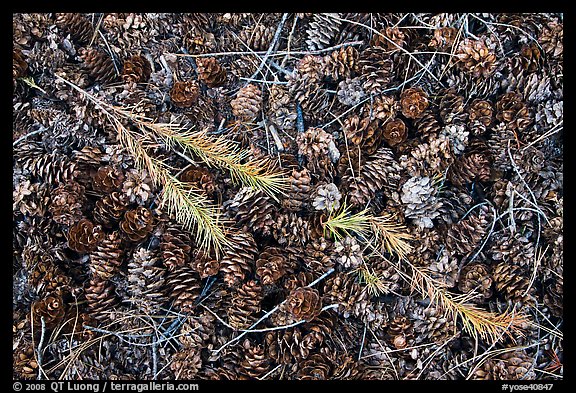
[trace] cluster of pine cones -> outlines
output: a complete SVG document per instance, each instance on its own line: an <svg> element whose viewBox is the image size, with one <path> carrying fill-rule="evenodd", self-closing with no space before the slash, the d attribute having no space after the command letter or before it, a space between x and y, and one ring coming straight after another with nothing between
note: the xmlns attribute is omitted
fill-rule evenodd
<svg viewBox="0 0 576 393"><path fill-rule="evenodd" d="M14 379L495 379L562 379L563 259L563 15L559 14L231 14L13 14L13 350ZM121 107L159 123L177 123L234 140L254 158L271 157L286 174L288 187L277 201L260 191L237 185L225 172L183 159L159 144L154 154L178 171L177 177L203 191L235 225L231 241L219 256L198 247L195 236L162 211L157 202L162 190L123 148L106 114L60 77L108 104ZM412 234L410 262L477 307L497 313L512 309L529 316L521 334L504 335L494 346L463 331L462 323L414 290L405 278L411 270L370 253L360 237L333 238L323 229L329 215L344 208L392 216ZM381 282L375 294L357 271L364 265Z"/></svg>

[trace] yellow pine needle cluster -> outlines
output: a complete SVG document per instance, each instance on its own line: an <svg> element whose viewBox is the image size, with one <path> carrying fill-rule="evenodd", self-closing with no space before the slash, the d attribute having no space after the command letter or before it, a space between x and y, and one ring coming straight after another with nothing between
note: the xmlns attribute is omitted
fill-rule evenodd
<svg viewBox="0 0 576 393"><path fill-rule="evenodd" d="M412 238L405 227L395 222L392 216L386 215L378 217L371 215L366 209L352 215L350 208L344 203L338 211L331 214L323 224L325 234L328 233L338 239L353 233L366 240L368 246L378 257L387 258L381 253L385 252L398 257L398 263L390 262L400 276L425 298L430 298L431 302L447 313L455 320L461 319L464 329L474 337L493 342L500 340L504 334L510 334L510 330L519 330L527 321L526 316L510 311L499 314L484 310L469 302L468 294L457 296L450 293L443 284L430 277L425 270L410 263L407 258L412 248L409 242ZM365 284L370 294L378 295L386 292L386 287L378 275L373 272L366 264L355 270L361 283ZM405 264L411 269L411 275L407 274L400 268L400 264Z"/></svg>
<svg viewBox="0 0 576 393"><path fill-rule="evenodd" d="M287 184L284 174L276 170L268 159L250 160L248 151L238 149L234 143L221 136L217 137L210 136L206 131L192 131L175 124L156 123L151 119L134 112L137 106L123 108L111 105L95 97L62 77L56 76L61 80L85 96L106 115L117 131L119 141L135 159L137 167L146 169L155 184L163 189L160 200L160 208L165 207L170 215L188 230L196 230L196 243L205 250L213 249L218 255L224 245L229 244L219 210L210 202L202 191L180 181L171 174L169 166L164 162L148 154L147 147L157 147L156 137L160 139L169 151L177 147L187 153L191 153L210 166L216 166L229 171L234 182L261 190L276 199L276 194L281 193ZM119 118L128 119L141 132L134 132L125 127Z"/></svg>

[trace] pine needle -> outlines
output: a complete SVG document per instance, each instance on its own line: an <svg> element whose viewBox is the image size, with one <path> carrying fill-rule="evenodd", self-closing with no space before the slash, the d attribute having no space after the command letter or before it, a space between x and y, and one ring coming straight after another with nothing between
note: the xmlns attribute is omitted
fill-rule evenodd
<svg viewBox="0 0 576 393"><path fill-rule="evenodd" d="M370 216L367 209L357 213L351 214L349 206L344 202L338 211L332 211L327 221L323 223L324 230L324 234L329 233L336 239L341 239L349 235L353 232L365 238L369 238L370 231L371 227L370 222Z"/></svg>
<svg viewBox="0 0 576 393"><path fill-rule="evenodd" d="M401 259L403 259L409 254L412 249L412 245L407 241L414 238L408 233L408 229L403 225L396 223L392 217L392 216L387 215L376 217L369 217L369 221L373 232L375 236L374 243L381 246L385 251L391 254L396 255Z"/></svg>

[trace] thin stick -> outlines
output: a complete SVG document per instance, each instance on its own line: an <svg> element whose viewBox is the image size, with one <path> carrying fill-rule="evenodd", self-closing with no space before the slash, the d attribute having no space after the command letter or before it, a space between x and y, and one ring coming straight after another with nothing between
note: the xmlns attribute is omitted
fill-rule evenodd
<svg viewBox="0 0 576 393"><path fill-rule="evenodd" d="M250 78L251 79L255 78L261 71L270 55L275 49L278 43L279 38L285 22L289 14L288 13L284 13L280 22L276 30L272 43L271 43L258 68Z"/></svg>
<svg viewBox="0 0 576 393"><path fill-rule="evenodd" d="M15 146L22 141L30 137L41 133L47 129L48 128L46 128L42 126L41 128L37 130L24 135L13 142L13 147Z"/></svg>

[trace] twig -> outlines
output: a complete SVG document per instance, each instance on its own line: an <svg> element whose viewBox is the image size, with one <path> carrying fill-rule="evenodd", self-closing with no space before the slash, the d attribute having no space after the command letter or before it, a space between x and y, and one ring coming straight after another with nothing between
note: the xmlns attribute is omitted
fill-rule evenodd
<svg viewBox="0 0 576 393"><path fill-rule="evenodd" d="M88 45L88 47L91 47L99 31L101 23L102 23L104 17L104 13L103 12L100 16L100 17L95 28L94 27L94 32Z"/></svg>
<svg viewBox="0 0 576 393"><path fill-rule="evenodd" d="M251 79L255 78L261 71L270 55L275 49L278 43L279 38L283 27L286 20L289 14L288 13L284 13L280 22L277 28L273 39L257 70L253 74L250 78Z"/></svg>
<svg viewBox="0 0 576 393"><path fill-rule="evenodd" d="M41 133L46 130L48 129L43 126L37 130L24 135L13 142L13 147L15 146L22 141L30 137Z"/></svg>
<svg viewBox="0 0 576 393"><path fill-rule="evenodd" d="M282 367L282 364L278 364L278 365L268 372L263 376L258 378L260 380L264 380L270 375L274 373L278 368Z"/></svg>
<svg viewBox="0 0 576 393"><path fill-rule="evenodd" d="M39 343L37 349L36 347L36 352L38 368L38 378L39 380L43 379L41 374L45 375L42 364L43 356L42 352L44 344L45 338L46 328L45 323L44 316L41 316L41 334Z"/></svg>
<svg viewBox="0 0 576 393"><path fill-rule="evenodd" d="M115 59L113 52L110 47L103 33L99 30L98 29L98 34L100 35L104 42L112 59L112 62L117 75L118 77L120 74L120 72Z"/></svg>
<svg viewBox="0 0 576 393"><path fill-rule="evenodd" d="M286 85L289 83L285 81L270 81L259 79L255 79L243 77L239 77L240 80L244 80L250 82L262 83L267 84Z"/></svg>
<svg viewBox="0 0 576 393"><path fill-rule="evenodd" d="M280 66L284 68L287 61L291 56L290 52L291 46L292 38L294 34L299 18L297 14L295 14L293 24L287 40L287 50L288 54L283 58Z"/></svg>
<svg viewBox="0 0 576 393"><path fill-rule="evenodd" d="M490 202L489 204L492 209L493 213L493 221L491 227L486 236L486 237L480 247L476 252L470 259L469 262L471 262L478 256L485 246L493 231L497 221L497 214L496 210L493 205Z"/></svg>

